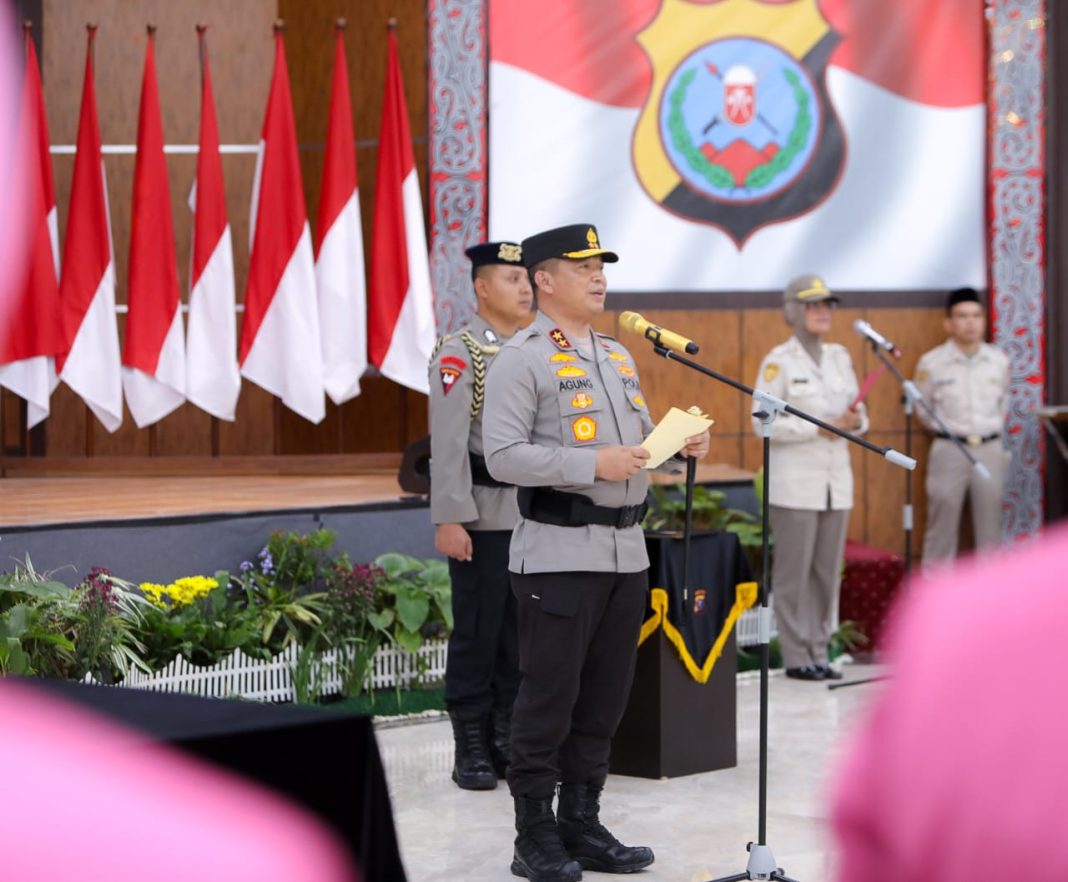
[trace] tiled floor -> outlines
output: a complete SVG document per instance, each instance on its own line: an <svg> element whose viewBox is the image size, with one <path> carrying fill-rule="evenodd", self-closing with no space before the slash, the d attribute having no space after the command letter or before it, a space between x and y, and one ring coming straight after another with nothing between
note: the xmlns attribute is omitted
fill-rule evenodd
<svg viewBox="0 0 1068 882"><path fill-rule="evenodd" d="M653 867L630 878L649 881L700 882L746 870L746 844L757 835L759 680L738 680L738 767L662 781L611 775L603 797L602 821L626 843L651 845L657 855ZM501 882L515 878L508 872L514 834L512 804L506 788L477 793L461 791L448 779L452 761L451 729L445 720L379 729L378 738L388 777L402 853L410 882ZM770 678L767 842L784 874L801 882L828 882L832 877L833 855L828 826L828 781L842 737L847 735L880 687L878 682L829 691L824 684L789 680L778 674ZM860 679L879 673L875 668L852 666L846 669L847 679ZM585 879L609 879L606 875L587 872Z"/></svg>

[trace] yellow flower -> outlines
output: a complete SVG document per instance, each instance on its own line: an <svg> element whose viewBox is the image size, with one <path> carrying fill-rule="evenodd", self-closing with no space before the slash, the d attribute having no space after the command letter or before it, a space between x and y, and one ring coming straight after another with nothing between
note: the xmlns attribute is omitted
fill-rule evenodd
<svg viewBox="0 0 1068 882"><path fill-rule="evenodd" d="M200 598L206 596L218 586L217 580L211 577L199 576L182 577L165 586L155 583L144 583L139 586L150 602L162 609L178 607L187 605Z"/></svg>

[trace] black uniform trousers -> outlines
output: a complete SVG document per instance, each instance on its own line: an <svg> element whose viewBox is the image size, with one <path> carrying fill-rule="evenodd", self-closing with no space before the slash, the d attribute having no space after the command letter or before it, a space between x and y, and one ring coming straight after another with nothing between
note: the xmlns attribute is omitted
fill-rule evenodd
<svg viewBox="0 0 1068 882"><path fill-rule="evenodd" d="M445 680L445 699L448 710L461 716L486 715L496 708L511 707L517 692L519 680L516 605L509 583L508 565L511 530L471 531L472 560L468 562L449 559L448 563L451 580L454 627L449 640Z"/></svg>
<svg viewBox="0 0 1068 882"><path fill-rule="evenodd" d="M572 572L510 575L518 604L521 683L513 712L511 740L512 760L506 773L512 795L543 799L553 793L558 781L567 784L602 784L608 773L611 740L626 707L634 674L639 633L647 601L648 573Z"/></svg>

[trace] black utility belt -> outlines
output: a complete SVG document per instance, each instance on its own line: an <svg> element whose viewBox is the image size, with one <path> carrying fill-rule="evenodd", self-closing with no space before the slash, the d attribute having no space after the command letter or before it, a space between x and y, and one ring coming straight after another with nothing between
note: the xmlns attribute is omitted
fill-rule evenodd
<svg viewBox="0 0 1068 882"><path fill-rule="evenodd" d="M484 456L473 453L469 453L472 481L475 485L491 487L510 487L514 485L503 482L497 480L489 473Z"/></svg>
<svg viewBox="0 0 1068 882"><path fill-rule="evenodd" d="M989 442L999 439L1002 436L1000 432L990 434L983 436L975 434L964 436L938 432L937 437L944 439L949 439L954 438L964 444L971 447L977 447Z"/></svg>
<svg viewBox="0 0 1068 882"><path fill-rule="evenodd" d="M584 495L543 488L520 487L518 491L518 504L521 515L525 518L550 525L572 527L591 525L602 525L623 529L639 524L644 517L648 507L646 503L618 508L596 505Z"/></svg>

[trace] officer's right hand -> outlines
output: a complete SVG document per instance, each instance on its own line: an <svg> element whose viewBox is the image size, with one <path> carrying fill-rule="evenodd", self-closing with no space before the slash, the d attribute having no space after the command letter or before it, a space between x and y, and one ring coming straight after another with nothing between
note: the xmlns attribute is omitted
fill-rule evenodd
<svg viewBox="0 0 1068 882"><path fill-rule="evenodd" d="M623 481L641 471L650 455L642 446L611 446L598 449L596 454L595 477L603 480L614 481Z"/></svg>
<svg viewBox="0 0 1068 882"><path fill-rule="evenodd" d="M467 562L472 561L472 544L470 536L464 527L457 523L438 524L435 531L435 547L438 552L448 557Z"/></svg>

